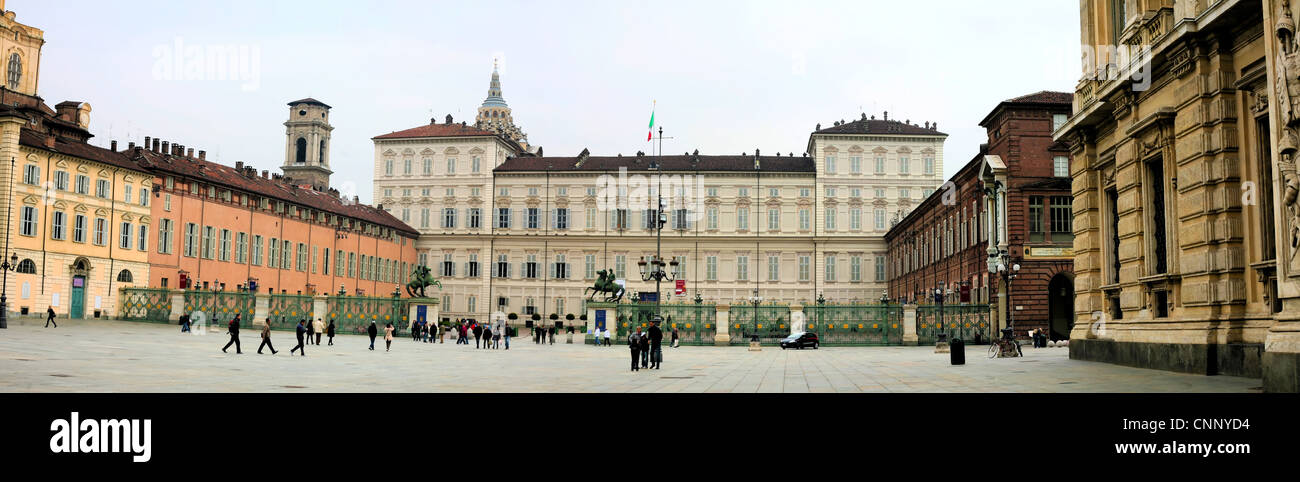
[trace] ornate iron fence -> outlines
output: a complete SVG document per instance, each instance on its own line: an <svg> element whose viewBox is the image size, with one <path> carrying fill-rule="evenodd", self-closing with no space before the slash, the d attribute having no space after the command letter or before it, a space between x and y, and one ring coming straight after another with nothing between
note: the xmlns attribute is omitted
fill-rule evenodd
<svg viewBox="0 0 1300 482"><path fill-rule="evenodd" d="M133 288L121 288L119 293L120 307L118 314L118 320L155 322L160 323L169 323L172 306L171 299L171 291L167 289Z"/></svg>
<svg viewBox="0 0 1300 482"><path fill-rule="evenodd" d="M240 328L251 328L253 324L253 317L255 313L255 295L251 293L197 290L188 290L183 293L185 315L201 311L206 317L206 322L210 325L216 327L222 326L237 315L241 315Z"/></svg>
<svg viewBox="0 0 1300 482"><path fill-rule="evenodd" d="M644 332L649 329L649 323L655 312L655 303L630 303L617 305L616 311L616 319L617 327L615 335L617 343L626 343L628 337L639 328Z"/></svg>
<svg viewBox="0 0 1300 482"><path fill-rule="evenodd" d="M271 294L267 314L270 320L272 329L294 331L299 320L306 320L310 322L314 320L313 299L312 295L286 294Z"/></svg>
<svg viewBox="0 0 1300 482"><path fill-rule="evenodd" d="M903 308L899 305L817 305L804 307L807 331L816 333L822 345L837 346L902 345L902 330Z"/></svg>
<svg viewBox="0 0 1300 482"><path fill-rule="evenodd" d="M977 341L986 342L993 338L993 328L989 319L989 305L984 304L976 305L922 305L917 307L917 332L919 343L924 344L935 343L938 333L945 333L949 341L955 338L959 338L970 345Z"/></svg>
<svg viewBox="0 0 1300 482"><path fill-rule="evenodd" d="M665 343L671 340L671 331L676 328L679 335L679 343L683 345L713 345L716 332L716 306L700 304L670 304L661 306L660 314L664 317Z"/></svg>
<svg viewBox="0 0 1300 482"><path fill-rule="evenodd" d="M379 333L383 335L384 327L391 322L395 329L395 335L409 331L408 310L407 300L401 298L358 296L330 296L326 302L326 324L332 318L336 324L336 333L365 333L370 323L374 322L378 327Z"/></svg>
<svg viewBox="0 0 1300 482"><path fill-rule="evenodd" d="M730 311L730 323L729 332L731 345L747 345L756 334L762 344L775 344L790 334L791 328L790 308L786 305L772 304L765 304L757 305L747 304L745 305L732 305Z"/></svg>

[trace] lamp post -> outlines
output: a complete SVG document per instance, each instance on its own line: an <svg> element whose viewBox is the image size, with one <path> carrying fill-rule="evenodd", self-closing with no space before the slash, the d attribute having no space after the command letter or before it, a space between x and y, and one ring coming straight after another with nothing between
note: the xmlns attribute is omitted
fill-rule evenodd
<svg viewBox="0 0 1300 482"><path fill-rule="evenodd" d="M12 255L13 263L9 263L9 259L6 258L3 263L0 263L0 268L3 268L3 279L0 283L0 329L7 329L7 273L16 268L17 260L17 256L14 252ZM13 179L16 173L16 159L11 156L11 166L9 180L9 191L6 216L6 224L4 254L9 252L10 233L12 229L11 217L13 197ZM1 252L0 256L4 256Z"/></svg>
<svg viewBox="0 0 1300 482"><path fill-rule="evenodd" d="M1021 269L1021 265L1017 263L1013 263L1010 257L1006 251L1002 251L1001 256L997 263L996 269L1003 279L1006 291L1007 306L1005 307L1008 324L1003 331L1004 338L1009 338L1013 337L1014 331L1014 319L1013 315L1014 311L1011 296L1011 289L1012 281L1017 278Z"/></svg>
<svg viewBox="0 0 1300 482"><path fill-rule="evenodd" d="M752 324L754 328L751 338L751 342L760 342L759 334L757 329L759 305L761 305L763 298L759 293L759 289L755 288L752 296L749 297L749 301L753 305L752 320Z"/></svg>

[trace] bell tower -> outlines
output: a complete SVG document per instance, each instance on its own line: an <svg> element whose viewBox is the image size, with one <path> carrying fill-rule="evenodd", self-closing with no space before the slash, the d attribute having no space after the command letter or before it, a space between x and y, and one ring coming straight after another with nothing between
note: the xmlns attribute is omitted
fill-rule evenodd
<svg viewBox="0 0 1300 482"><path fill-rule="evenodd" d="M289 118L284 124L286 128L286 153L285 161L281 168L285 176L292 178L294 184L303 185L309 184L318 191L327 189L332 171L329 167L329 143L332 127L329 123L329 111L331 107L310 97L288 103L290 109Z"/></svg>

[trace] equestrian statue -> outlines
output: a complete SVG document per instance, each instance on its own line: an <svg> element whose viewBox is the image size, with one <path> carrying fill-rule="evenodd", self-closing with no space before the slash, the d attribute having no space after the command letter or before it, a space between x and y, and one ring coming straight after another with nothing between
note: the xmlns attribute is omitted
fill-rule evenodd
<svg viewBox="0 0 1300 482"><path fill-rule="evenodd" d="M608 270L597 270L598 276L594 286L586 288L584 291L585 296L589 290L591 292L588 301L594 301L595 294L605 294L604 302L613 303L617 303L621 301L626 291L624 288L616 283L614 274Z"/></svg>
<svg viewBox="0 0 1300 482"><path fill-rule="evenodd" d="M441 283L432 276L430 268L423 265L417 265L411 275L411 280L407 283L406 288L408 295L413 298L427 298L425 292L425 288L429 286L436 286L441 290Z"/></svg>

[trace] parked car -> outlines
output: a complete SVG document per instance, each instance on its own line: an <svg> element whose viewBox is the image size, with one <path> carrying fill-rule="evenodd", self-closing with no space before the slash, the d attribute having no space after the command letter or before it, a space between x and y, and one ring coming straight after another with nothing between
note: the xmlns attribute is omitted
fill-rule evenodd
<svg viewBox="0 0 1300 482"><path fill-rule="evenodd" d="M807 346L811 346L814 350L818 348L820 343L816 334L811 332L802 332L793 334L781 340L780 345L782 349L793 348L802 349Z"/></svg>

